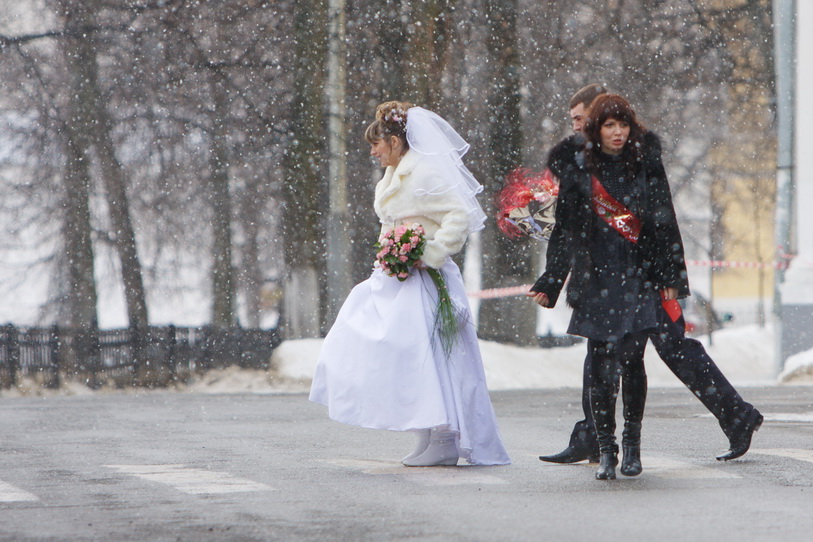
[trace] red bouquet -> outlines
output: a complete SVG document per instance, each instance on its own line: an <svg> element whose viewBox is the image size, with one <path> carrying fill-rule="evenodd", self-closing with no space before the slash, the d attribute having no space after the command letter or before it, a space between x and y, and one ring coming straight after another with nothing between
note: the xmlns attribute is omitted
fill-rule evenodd
<svg viewBox="0 0 813 542"><path fill-rule="evenodd" d="M497 224L501 231L510 237L517 238L524 234L537 239L548 239L555 223L554 217L555 205L558 195L558 181L549 169L539 174L528 169L518 168L507 175L505 180L506 186L497 194Z"/></svg>

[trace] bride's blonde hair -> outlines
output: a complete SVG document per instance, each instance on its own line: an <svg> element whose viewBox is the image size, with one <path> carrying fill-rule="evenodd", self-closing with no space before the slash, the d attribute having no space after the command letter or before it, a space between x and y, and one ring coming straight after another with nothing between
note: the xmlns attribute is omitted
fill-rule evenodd
<svg viewBox="0 0 813 542"><path fill-rule="evenodd" d="M388 101L377 106L375 115L376 119L368 126L365 132L365 139L370 145L387 136L396 136L403 140L406 149L408 145L406 137L406 133L407 111L414 105L409 102L393 101Z"/></svg>

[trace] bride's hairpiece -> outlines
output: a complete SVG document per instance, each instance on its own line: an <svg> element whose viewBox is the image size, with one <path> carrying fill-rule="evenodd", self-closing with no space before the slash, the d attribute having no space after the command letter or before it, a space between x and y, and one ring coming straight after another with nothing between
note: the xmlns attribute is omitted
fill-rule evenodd
<svg viewBox="0 0 813 542"><path fill-rule="evenodd" d="M400 108L392 108L384 117L385 122L389 122L397 124L406 124L406 111Z"/></svg>

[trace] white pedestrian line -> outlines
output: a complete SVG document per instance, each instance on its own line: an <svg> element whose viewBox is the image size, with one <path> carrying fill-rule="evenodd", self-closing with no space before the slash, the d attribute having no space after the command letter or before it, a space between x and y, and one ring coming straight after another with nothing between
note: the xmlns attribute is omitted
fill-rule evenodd
<svg viewBox="0 0 813 542"><path fill-rule="evenodd" d="M752 448L749 453L752 453L764 455L770 455L788 458L813 463L813 451L804 449L754 449Z"/></svg>
<svg viewBox="0 0 813 542"><path fill-rule="evenodd" d="M763 412L764 420L765 422L796 423L813 423L813 411L808 412L796 413L768 412ZM701 418L715 418L711 413L704 413L695 416Z"/></svg>
<svg viewBox="0 0 813 542"><path fill-rule="evenodd" d="M808 423L813 422L813 412L806 412L802 413L764 413L764 420L774 422L797 422Z"/></svg>
<svg viewBox="0 0 813 542"><path fill-rule="evenodd" d="M679 479L737 479L742 476L724 470L723 465L711 467L677 460L660 456L652 456L648 455L644 452L642 455L642 461L644 472L660 478Z"/></svg>
<svg viewBox="0 0 813 542"><path fill-rule="evenodd" d="M194 468L178 464L168 464L163 465L104 465L106 467L150 481L169 485L180 491L190 494L224 494L231 493L274 490L270 486L257 482L232 476L225 473Z"/></svg>
<svg viewBox="0 0 813 542"><path fill-rule="evenodd" d="M38 497L28 492L0 480L0 502L28 502L39 501Z"/></svg>
<svg viewBox="0 0 813 542"><path fill-rule="evenodd" d="M429 486L486 485L495 485L506 484L506 481L496 476L484 473L481 469L486 468L468 465L456 467L407 467L399 463L384 461L344 459L324 460L324 462L340 467L354 470L373 475L396 475L401 476L410 481Z"/></svg>

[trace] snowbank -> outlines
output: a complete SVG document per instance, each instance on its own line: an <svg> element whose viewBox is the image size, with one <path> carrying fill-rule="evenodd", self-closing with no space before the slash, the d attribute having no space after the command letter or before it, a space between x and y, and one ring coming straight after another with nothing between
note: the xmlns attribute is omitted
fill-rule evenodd
<svg viewBox="0 0 813 542"><path fill-rule="evenodd" d="M813 385L813 349L807 351L794 355L786 360L784 369L780 374L778 378L780 382L787 383Z"/></svg>
<svg viewBox="0 0 813 542"><path fill-rule="evenodd" d="M794 356L787 361L785 370L777 378L773 358L774 338L772 328L753 325L728 328L714 333L711 346L706 336L699 339L723 372L735 386L749 386L785 384L813 385L813 350ZM489 390L500 390L562 388L581 388L583 363L586 350L584 343L558 348L526 348L480 340L480 344ZM234 367L209 371L185 384L180 384L169 389L183 393L246 393L269 394L304 392L308 390L322 344L322 338L284 341L273 353L270 371L250 370ZM2 397L66 395L86 395L96 393L146 393L142 387L118 390L107 387L94 391L79 383L68 382L58 390L45 390L37 382L24 380L13 390L0 390ZM649 383L653 387L678 387L682 385L660 360L650 344L645 357Z"/></svg>
<svg viewBox="0 0 813 542"><path fill-rule="evenodd" d="M486 341L480 341L481 348L489 390L500 390L540 388L582 387L582 369L586 348L584 343L566 347L546 349L538 348L525 348ZM711 346L706 336L699 339L726 376L736 385L773 385L777 383L773 358L773 332L771 326L761 327L754 325L726 329L714 332ZM322 339L308 339L299 341L285 341L272 355L272 365L282 379L305 382L312 377ZM650 386L657 387L683 386L660 360L653 347L649 344L646 355L646 364ZM813 367L813 359L807 359L806 366Z"/></svg>

